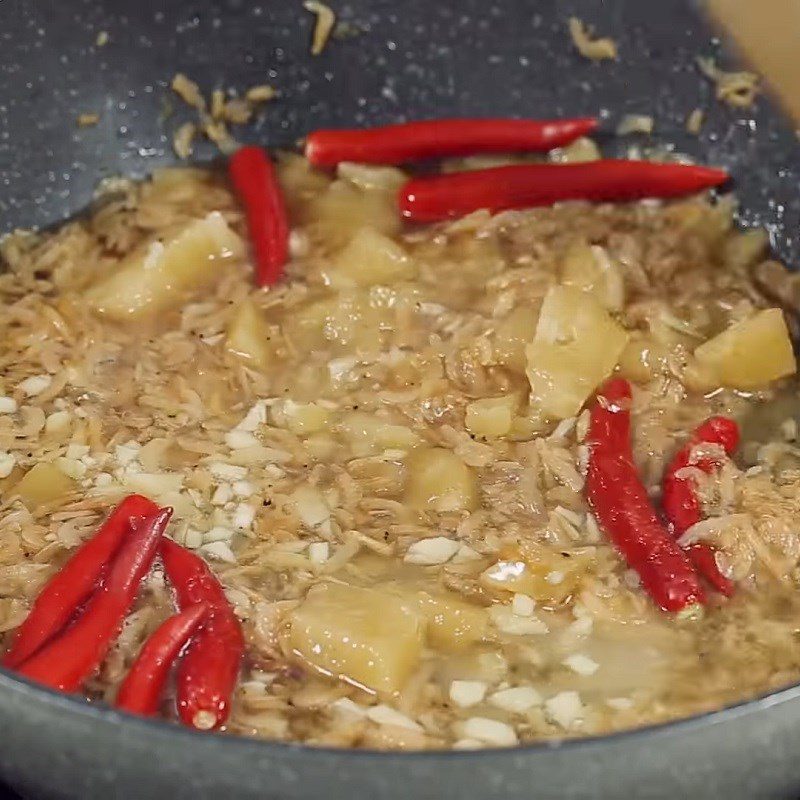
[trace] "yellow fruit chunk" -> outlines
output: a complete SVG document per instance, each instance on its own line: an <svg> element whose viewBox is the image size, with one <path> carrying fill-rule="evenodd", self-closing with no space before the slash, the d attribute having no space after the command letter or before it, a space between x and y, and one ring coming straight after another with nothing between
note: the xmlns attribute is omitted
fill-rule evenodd
<svg viewBox="0 0 800 800"><path fill-rule="evenodd" d="M348 285L369 286L375 284L388 284L401 280L408 280L416 276L416 265L403 248L396 242L372 228L365 228L360 229L345 247L333 259L333 271L331 278L332 285Z"/></svg>
<svg viewBox="0 0 800 800"><path fill-rule="evenodd" d="M376 691L391 693L399 691L418 663L422 650L423 621L396 597L380 591L330 583L312 587L304 601L291 615L289 639L291 646L305 659L319 669Z"/></svg>
<svg viewBox="0 0 800 800"><path fill-rule="evenodd" d="M760 311L748 319L742 320L698 347L693 352L699 367L715 378L720 385L733 388L746 389L761 387L773 380L793 374L796 370L796 363L789 333L781 309L774 308Z"/></svg>
<svg viewBox="0 0 800 800"><path fill-rule="evenodd" d="M287 399L284 409L288 428L294 433L300 435L307 435L321 431L326 427L330 414L329 410L320 405L313 403L296 403Z"/></svg>
<svg viewBox="0 0 800 800"><path fill-rule="evenodd" d="M471 402L467 407L465 420L466 428L475 435L485 437L495 437L507 435L512 428L514 415L519 405L519 398L515 395L507 395L502 397L485 398Z"/></svg>
<svg viewBox="0 0 800 800"><path fill-rule="evenodd" d="M193 221L166 242L156 241L139 248L121 262L113 272L87 291L86 298L91 308L109 317L119 320L132 319L168 308L178 303L185 297L211 284L218 278L224 261L244 254L244 241L228 226L221 213L213 212L203 219Z"/></svg>
<svg viewBox="0 0 800 800"><path fill-rule="evenodd" d="M347 441L356 454L363 456L389 449L410 449L418 445L420 441L416 434L406 426L393 424L375 415L362 411L354 411L345 415L337 427L339 431Z"/></svg>
<svg viewBox="0 0 800 800"><path fill-rule="evenodd" d="M33 510L39 506L51 503L64 497L75 489L75 482L54 465L50 463L39 463L30 469L16 484L13 488L13 494L19 496L29 510Z"/></svg>
<svg viewBox="0 0 800 800"><path fill-rule="evenodd" d="M534 339L526 348L527 373L531 387L531 405L549 417L560 419L576 415L588 397L615 367L629 337L627 332L615 322L600 302L591 295L576 287L552 287L544 299Z"/></svg>
<svg viewBox="0 0 800 800"><path fill-rule="evenodd" d="M538 318L536 312L530 308L519 306L510 311L509 315L498 323L494 336L494 355L498 363L503 365L516 372L523 373L526 365L525 352L525 347L534 337Z"/></svg>
<svg viewBox="0 0 800 800"><path fill-rule="evenodd" d="M426 621L426 639L430 646L437 649L450 652L463 650L478 642L482 641L488 627L488 616L485 609L453 597L448 597L423 591L406 590L401 596L407 607Z"/></svg>
<svg viewBox="0 0 800 800"><path fill-rule="evenodd" d="M619 311L624 305L624 281L619 267L601 246L576 245L568 251L561 268L563 285L571 286L593 294L604 307L612 311Z"/></svg>
<svg viewBox="0 0 800 800"><path fill-rule="evenodd" d="M267 367L273 359L272 351L269 346L270 330L263 312L256 307L252 301L246 300L239 306L230 323L226 344L228 350L262 370Z"/></svg>
<svg viewBox="0 0 800 800"><path fill-rule="evenodd" d="M481 574L479 581L486 588L496 591L525 594L546 605L552 605L561 603L578 589L581 577L588 565L588 557L582 554L572 554L566 555L549 549L532 547L523 555L513 555L498 561Z"/></svg>
<svg viewBox="0 0 800 800"><path fill-rule="evenodd" d="M442 448L426 448L413 453L407 461L408 476L406 490L406 502L415 509L440 512L472 510L478 506L478 489L475 475L469 467L452 451Z"/></svg>

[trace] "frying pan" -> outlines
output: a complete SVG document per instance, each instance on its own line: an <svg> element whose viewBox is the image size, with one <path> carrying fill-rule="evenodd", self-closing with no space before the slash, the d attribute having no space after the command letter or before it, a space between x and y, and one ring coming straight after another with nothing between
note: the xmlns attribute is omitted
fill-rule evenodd
<svg viewBox="0 0 800 800"><path fill-rule="evenodd" d="M169 135L181 119L179 109L165 120L169 78L182 70L205 87L244 87L269 81L282 92L241 138L273 146L288 145L314 126L375 123L449 115L549 115L600 113L610 130L623 113L654 114L657 142L667 142L701 161L728 166L736 180L743 223L767 226L778 254L791 265L798 263L798 144L791 126L765 98L746 117L719 106L693 64L697 54L715 54L719 45L696 5L689 1L589 0L339 0L332 3L359 35L331 42L322 55L312 59L308 50L312 19L295 0L197 0L156 4L121 0L0 0L0 234L17 226L49 226L85 208L99 179L120 174L139 176L173 160ZM692 719L603 738L474 753L403 754L323 750L187 731L172 725L139 720L40 689L0 671L0 776L30 798L249 798L291 800L351 798L465 800L530 798L795 797L800 793L800 688L795 686L754 701ZM596 65L578 58L568 43L564 22L571 13L596 24L620 43L620 60ZM700 138L685 134L684 119L695 106L707 109L707 122ZM85 111L102 115L97 127L78 130L74 120ZM623 152L631 143L607 137L607 153ZM104 48L94 44L100 31L110 34ZM199 160L214 155L199 148Z"/></svg>

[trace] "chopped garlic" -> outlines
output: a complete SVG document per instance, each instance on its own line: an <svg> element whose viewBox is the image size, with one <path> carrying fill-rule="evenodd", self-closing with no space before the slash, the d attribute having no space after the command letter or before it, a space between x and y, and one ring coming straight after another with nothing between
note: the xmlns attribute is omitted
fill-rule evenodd
<svg viewBox="0 0 800 800"><path fill-rule="evenodd" d="M459 549L459 543L442 536L420 540L411 545L404 558L405 563L424 565L436 565L445 563L452 558Z"/></svg>
<svg viewBox="0 0 800 800"><path fill-rule="evenodd" d="M65 454L66 459L80 460L89 454L89 445L73 444L68 445Z"/></svg>
<svg viewBox="0 0 800 800"><path fill-rule="evenodd" d="M217 487L211 499L211 504L218 506L223 506L227 503L230 502L233 496L233 492L231 486L228 484L223 483Z"/></svg>
<svg viewBox="0 0 800 800"><path fill-rule="evenodd" d="M539 692L532 687L513 687L501 690L494 693L488 698L488 702L492 705L502 710L512 713L524 713L531 708L542 704L542 698Z"/></svg>
<svg viewBox="0 0 800 800"><path fill-rule="evenodd" d="M610 698L606 700L606 704L613 709L620 711L628 710L632 708L634 704L630 698L622 697L616 697L614 698Z"/></svg>
<svg viewBox="0 0 800 800"><path fill-rule="evenodd" d="M577 674L584 676L592 676L599 668L599 664L589 657L583 654L573 654L563 659L562 664L570 669Z"/></svg>
<svg viewBox="0 0 800 800"><path fill-rule="evenodd" d="M233 527L240 530L251 527L255 518L255 508L249 504L241 503L236 508L232 520Z"/></svg>
<svg viewBox="0 0 800 800"><path fill-rule="evenodd" d="M251 497L255 492L255 487L251 482L244 480L239 481L235 481L231 487L234 494L238 497L244 498Z"/></svg>
<svg viewBox="0 0 800 800"><path fill-rule="evenodd" d="M225 441L228 447L235 450L260 445L258 439L250 432L239 429L234 429L225 434Z"/></svg>
<svg viewBox="0 0 800 800"><path fill-rule="evenodd" d="M328 560L330 553L330 547L328 542L314 542L309 545L309 559L316 564L323 564Z"/></svg>
<svg viewBox="0 0 800 800"><path fill-rule="evenodd" d="M211 474L222 480L231 481L241 480L247 477L247 470L245 467L219 462L213 462L208 465Z"/></svg>
<svg viewBox="0 0 800 800"><path fill-rule="evenodd" d="M452 748L454 750L472 750L483 749L484 743L478 739L466 738L462 738L453 743Z"/></svg>
<svg viewBox="0 0 800 800"><path fill-rule="evenodd" d="M461 727L461 733L464 738L478 740L486 744L498 746L511 746L517 744L518 738L513 728L508 724L492 719L481 717L474 717L465 721Z"/></svg>
<svg viewBox="0 0 800 800"><path fill-rule="evenodd" d="M386 705L381 704L369 708L366 715L370 720L380 725L391 725L405 728L416 731L423 731L422 727L416 722L404 714Z"/></svg>
<svg viewBox="0 0 800 800"><path fill-rule="evenodd" d="M4 453L0 453L0 478L6 478L10 475L14 468L16 463L16 455L6 452Z"/></svg>
<svg viewBox="0 0 800 800"><path fill-rule="evenodd" d="M535 607L535 601L528 595L518 593L513 596L511 608L513 613L517 616L524 617L529 617L533 615Z"/></svg>
<svg viewBox="0 0 800 800"><path fill-rule="evenodd" d="M316 487L306 484L298 487L291 496L301 520L308 528L315 529L329 521L330 517L330 510L321 492Z"/></svg>
<svg viewBox="0 0 800 800"><path fill-rule="evenodd" d="M16 401L12 397L4 396L0 396L0 414L13 413L17 411L18 405Z"/></svg>
<svg viewBox="0 0 800 800"><path fill-rule="evenodd" d="M512 635L539 635L548 633L548 627L544 622L534 616L526 617L517 616L510 607L502 605L494 605L489 610L489 614L496 627L504 633Z"/></svg>
<svg viewBox="0 0 800 800"><path fill-rule="evenodd" d="M233 536L233 531L223 526L215 526L203 535L203 542L206 544L219 541L230 542Z"/></svg>
<svg viewBox="0 0 800 800"><path fill-rule="evenodd" d="M141 448L137 442L129 442L123 445L117 445L115 448L115 457L117 462L121 465L126 465L130 464L137 459Z"/></svg>
<svg viewBox="0 0 800 800"><path fill-rule="evenodd" d="M192 528L188 528L184 538L184 545L190 549L197 549L203 544L203 534L198 530Z"/></svg>
<svg viewBox="0 0 800 800"><path fill-rule="evenodd" d="M267 420L267 403L263 400L259 400L253 405L242 420L235 428L241 431L252 432L256 431L261 424L265 424Z"/></svg>
<svg viewBox="0 0 800 800"><path fill-rule="evenodd" d="M471 561L479 560L482 558L481 554L476 551L472 548L465 544L462 544L459 548L452 560L453 563L463 563Z"/></svg>
<svg viewBox="0 0 800 800"><path fill-rule="evenodd" d="M203 545L201 549L207 555L228 563L237 563L236 557L228 544L222 541L216 541Z"/></svg>
<svg viewBox="0 0 800 800"><path fill-rule="evenodd" d="M574 691L563 691L545 701L544 707L547 717L564 729L569 729L577 725L582 719L584 711L580 695Z"/></svg>
<svg viewBox="0 0 800 800"><path fill-rule="evenodd" d="M462 708L466 708L480 703L485 697L488 687L487 683L483 681L467 680L453 680L450 685L449 690L449 696L451 701L456 705Z"/></svg>
<svg viewBox="0 0 800 800"><path fill-rule="evenodd" d="M52 384L52 378L48 375L32 376L22 381L18 385L18 389L22 391L26 396L30 397L38 395L45 391Z"/></svg>

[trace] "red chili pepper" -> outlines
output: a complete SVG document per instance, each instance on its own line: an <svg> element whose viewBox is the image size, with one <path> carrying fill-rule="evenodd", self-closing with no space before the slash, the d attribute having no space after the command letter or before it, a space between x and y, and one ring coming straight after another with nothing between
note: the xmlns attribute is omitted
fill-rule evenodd
<svg viewBox="0 0 800 800"><path fill-rule="evenodd" d="M202 603L187 608L168 619L148 638L118 691L115 706L128 712L147 716L152 716L158 712L161 695L172 665L200 625L209 610L208 604Z"/></svg>
<svg viewBox="0 0 800 800"><path fill-rule="evenodd" d="M729 176L723 170L700 166L623 160L602 160L593 162L570 164L526 164L416 178L409 181L399 190L399 206L403 216L416 222L432 222L463 216L480 209L487 209L493 213L504 210L544 206L567 200L582 200L595 202L630 201L646 198L668 198L695 193L725 183Z"/></svg>
<svg viewBox="0 0 800 800"><path fill-rule="evenodd" d="M283 195L271 160L263 148L255 146L247 146L239 149L229 158L229 174L233 185L245 209L250 238L254 250L256 262L255 281L257 286L271 285L279 280L288 257L289 222Z"/></svg>
<svg viewBox="0 0 800 800"><path fill-rule="evenodd" d="M700 444L715 444L721 446L729 457L737 448L740 436L737 422L725 417L716 416L708 419L697 428L688 443L677 452L664 474L662 497L663 510L671 525L675 538L679 538L686 530L701 519L701 508L693 481L687 477L678 477L676 473L688 466L693 466L708 474L720 466L719 460L710 455L705 455L692 461L692 451ZM690 545L686 550L698 570L714 588L726 596L732 596L736 586L721 573L716 562L714 549L710 545L701 542Z"/></svg>
<svg viewBox="0 0 800 800"><path fill-rule="evenodd" d="M238 621L220 583L203 560L170 540L163 540L161 552L166 572L176 592L179 606L183 609L198 603L207 603L210 609L203 627L191 643L178 668L177 681L178 713L184 724L204 731L224 725L230 712L230 705L245 647L244 637Z"/></svg>
<svg viewBox="0 0 800 800"><path fill-rule="evenodd" d="M49 640L62 630L96 588L114 555L131 529L132 520L137 520L157 512L157 506L142 495L129 495L117 506L95 535L81 546L48 583L37 598L29 614L17 631L11 647L2 660L5 667L14 668L26 660Z"/></svg>
<svg viewBox="0 0 800 800"><path fill-rule="evenodd" d="M668 611L681 611L705 601L704 591L698 576L689 560L662 524L636 471L630 440L630 419L631 387L625 379L613 378L601 389L591 411L589 434L590 452L586 487L588 499L601 526L621 552L630 567L639 574L643 587L660 607Z"/></svg>
<svg viewBox="0 0 800 800"><path fill-rule="evenodd" d="M133 530L115 557L104 580L76 621L42 648L17 669L20 674L52 688L68 692L75 691L99 666L118 632L125 616L135 600L141 580L150 568L163 533L172 514L172 508L165 508L143 519Z"/></svg>
<svg viewBox="0 0 800 800"><path fill-rule="evenodd" d="M413 161L487 153L545 151L565 145L597 129L597 119L588 118L545 120L504 119L450 119L419 121L366 129L325 129L312 132L306 139L305 154L310 163L319 167L332 167L343 161L374 164L400 164Z"/></svg>

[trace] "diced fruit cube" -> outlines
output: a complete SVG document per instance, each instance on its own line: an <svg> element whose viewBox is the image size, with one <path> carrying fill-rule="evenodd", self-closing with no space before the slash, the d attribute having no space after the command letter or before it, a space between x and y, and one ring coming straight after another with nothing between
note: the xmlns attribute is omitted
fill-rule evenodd
<svg viewBox="0 0 800 800"><path fill-rule="evenodd" d="M523 557L512 557L498 561L479 576L481 584L491 590L513 593L519 593L533 598L538 602L548 605L561 603L577 590L583 572L587 566L587 557L578 555L566 555L547 549L541 548L541 552L528 553Z"/></svg>
<svg viewBox="0 0 800 800"><path fill-rule="evenodd" d="M62 499L75 489L76 483L53 464L43 462L35 465L19 480L13 488L12 494L19 496L23 503L31 510L43 505Z"/></svg>
<svg viewBox="0 0 800 800"><path fill-rule="evenodd" d="M615 367L628 340L628 334L593 296L575 287L552 287L544 299L534 339L526 348L527 372L531 388L531 404L549 417L561 419L576 415L588 397Z"/></svg>
<svg viewBox="0 0 800 800"><path fill-rule="evenodd" d="M350 285L367 286L375 284L388 284L401 280L413 278L416 274L416 264L399 244L372 228L365 227L360 229L345 247L333 259L333 271L331 278L332 285Z"/></svg>
<svg viewBox="0 0 800 800"><path fill-rule="evenodd" d="M414 509L440 512L472 510L478 506L478 489L475 475L470 468L452 451L442 448L425 448L412 454L407 461L408 478L406 488L406 500Z"/></svg>
<svg viewBox="0 0 800 800"><path fill-rule="evenodd" d="M612 311L619 311L624 303L624 281L619 267L601 246L575 245L568 251L561 268L563 283L593 294L604 307Z"/></svg>
<svg viewBox="0 0 800 800"><path fill-rule="evenodd" d="M315 403L298 403L288 400L284 406L284 413L286 417L288 429L299 435L307 435L318 432L326 427L330 414L329 410L322 406Z"/></svg>
<svg viewBox="0 0 800 800"><path fill-rule="evenodd" d="M733 388L746 389L761 387L774 380L793 374L796 370L796 363L789 333L781 309L774 308L760 311L750 318L740 321L695 349L694 356L699 367L715 378L719 385Z"/></svg>
<svg viewBox="0 0 800 800"><path fill-rule="evenodd" d="M213 283L219 276L222 263L234 257L241 257L245 250L243 240L228 226L221 213L213 212L203 219L193 221L165 242L156 241L140 248L124 259L113 272L87 291L86 299L93 309L109 317L119 320L133 319L168 308L178 303L185 297Z"/></svg>
<svg viewBox="0 0 800 800"><path fill-rule="evenodd" d="M450 652L463 650L482 640L485 636L488 625L488 616L485 609L453 597L447 597L422 591L407 594L406 599L412 609L427 621L427 640L429 645L435 648Z"/></svg>
<svg viewBox="0 0 800 800"><path fill-rule="evenodd" d="M266 368L273 359L273 352L269 345L270 330L263 312L257 308L252 301L246 300L239 306L232 319L228 330L227 349L261 369Z"/></svg>
<svg viewBox="0 0 800 800"><path fill-rule="evenodd" d="M339 431L347 440L356 453L363 456L380 452L387 449L410 449L418 445L420 441L416 434L406 426L391 423L373 414L362 411L354 411L345 415L338 426Z"/></svg>
<svg viewBox="0 0 800 800"><path fill-rule="evenodd" d="M424 622L397 598L381 591L330 583L312 587L304 601L291 615L289 639L291 646L305 659L319 669L376 691L391 693L399 691L418 663L421 653Z"/></svg>
<svg viewBox="0 0 800 800"><path fill-rule="evenodd" d="M498 323L494 336L494 354L497 362L516 372L524 373L526 364L525 353L525 347L534 337L537 325L538 315L534 309L522 306L518 306L511 311L508 316Z"/></svg>
<svg viewBox="0 0 800 800"><path fill-rule="evenodd" d="M515 395L507 395L502 397L485 398L471 402L467 407L465 423L468 430L473 434L484 437L495 437L507 435L512 427L514 415L519 405L519 397Z"/></svg>

